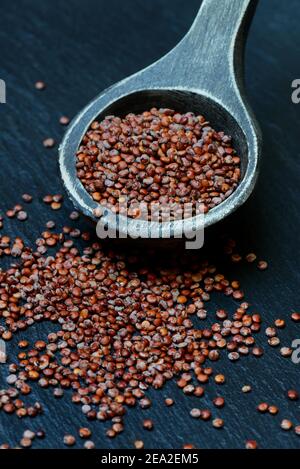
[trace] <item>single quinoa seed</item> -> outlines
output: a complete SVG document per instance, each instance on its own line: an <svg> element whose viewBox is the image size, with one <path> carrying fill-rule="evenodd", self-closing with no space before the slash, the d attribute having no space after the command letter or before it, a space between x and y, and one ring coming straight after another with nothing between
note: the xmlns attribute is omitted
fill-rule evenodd
<svg viewBox="0 0 300 469"><path fill-rule="evenodd" d="M108 429L106 432L106 436L109 438L114 438L116 436L116 432L111 428L112 429Z"/></svg>
<svg viewBox="0 0 300 469"><path fill-rule="evenodd" d="M294 389L290 389L292 390L288 390L287 395L288 399L295 401L299 400L299 393Z"/></svg>
<svg viewBox="0 0 300 469"><path fill-rule="evenodd" d="M287 419L283 419L281 422L281 428L286 431L288 431L292 429L293 425L291 421Z"/></svg>
<svg viewBox="0 0 300 469"><path fill-rule="evenodd" d="M263 348L256 346L252 349L252 353L255 357L259 358L260 357L264 354L264 352Z"/></svg>
<svg viewBox="0 0 300 469"><path fill-rule="evenodd" d="M27 212L26 212L22 210L18 212L17 215L17 219L20 221L26 221L28 217Z"/></svg>
<svg viewBox="0 0 300 469"><path fill-rule="evenodd" d="M274 322L275 327L279 328L280 329L284 328L286 325L285 320L281 319L276 319Z"/></svg>
<svg viewBox="0 0 300 469"><path fill-rule="evenodd" d="M248 263L252 263L255 262L256 258L257 260L257 257L255 253L250 253L246 255L246 260Z"/></svg>
<svg viewBox="0 0 300 469"><path fill-rule="evenodd" d="M22 197L23 201L27 203L31 203L33 199L34 198L30 195L25 193L25 194L22 195Z"/></svg>
<svg viewBox="0 0 300 469"><path fill-rule="evenodd" d="M93 215L97 218L101 218L103 215L103 209L100 207L98 207L93 210Z"/></svg>
<svg viewBox="0 0 300 469"><path fill-rule="evenodd" d="M221 385L225 383L225 376L221 374L217 374L215 377L215 382L216 384L220 384Z"/></svg>
<svg viewBox="0 0 300 469"><path fill-rule="evenodd" d="M32 440L34 439L36 435L35 432L34 432L30 430L25 430L23 434L23 438Z"/></svg>
<svg viewBox="0 0 300 469"><path fill-rule="evenodd" d="M252 389L250 385L244 385L242 388L242 392L245 393L249 393L253 390Z"/></svg>
<svg viewBox="0 0 300 469"><path fill-rule="evenodd" d="M125 414L129 408L137 406L142 410L151 408L152 402L147 395L148 389L161 389L171 379L185 395L201 399L205 392L205 385L214 382L220 386L226 382L225 374L215 373L214 363L227 354L232 359L242 359L251 353L261 355L261 349L255 345L255 334L260 331L262 319L259 313L252 313L250 304L243 300L240 281L225 278L212 263L196 261L189 267L180 265L177 271L160 267L153 269L145 263L141 264L136 256L129 257L101 246L100 242L90 239L90 234L68 224L56 233L54 221L49 220L31 249L20 238L0 237L1 254L18 258L9 268L0 271L0 316L3 321L0 330L0 338L6 341L12 340L17 333L43 321L53 325L46 338L37 335L33 344L25 339L19 340L16 363L10 363L7 384L11 387L0 392L1 409L8 414L15 414L18 418L35 417L43 411L40 403L25 404L22 397L30 394L33 386L38 385L60 399L69 391L72 401L87 419L112 422L105 435L115 439L124 429ZM212 325L194 327L193 318L206 319L208 310L206 306L214 292L239 301L233 312L218 309L213 315L214 321ZM223 428L224 419L214 417L211 411L196 404L190 412L191 417L210 423L216 428ZM43 201L49 209L62 206L62 194L48 194L43 197ZM89 429L83 426L76 431L85 442L84 447L94 447ZM225 406L225 398L218 396L212 402L216 409ZM64 437L64 445L73 446L76 442L75 436L69 434ZM149 417L142 422L144 430L151 430L154 424ZM16 217L24 210L18 203L12 210ZM85 241L85 247L78 249L76 243L77 238ZM174 404L174 399L168 396L165 400L166 407ZM71 221L78 220L78 212L74 211L70 216ZM33 440L32 432L28 431L22 437ZM35 433L36 438L44 437L44 432ZM139 439L136 447L144 447ZM266 407L272 414L272 405ZM273 331L267 338L273 339Z"/></svg>
<svg viewBox="0 0 300 469"><path fill-rule="evenodd" d="M14 209L10 209L6 211L6 216L9 218L14 218L16 214L16 211Z"/></svg>
<svg viewBox="0 0 300 469"><path fill-rule="evenodd" d="M257 266L259 270L263 270L262 271L267 269L268 267L268 263L266 261L260 260L262 261L259 261Z"/></svg>
<svg viewBox="0 0 300 469"><path fill-rule="evenodd" d="M274 405L270 405L268 408L268 410L269 414L273 415L277 415L279 411L278 407L277 407Z"/></svg>
<svg viewBox="0 0 300 469"><path fill-rule="evenodd" d="M68 434L64 436L63 441L66 446L71 446L75 445L76 441L75 437L72 435Z"/></svg>
<svg viewBox="0 0 300 469"><path fill-rule="evenodd" d="M23 437L20 442L20 445L24 448L30 448L32 445L32 439L30 438Z"/></svg>
<svg viewBox="0 0 300 469"><path fill-rule="evenodd" d="M293 351L290 347L283 347L280 349L280 353L284 358L288 358L292 355Z"/></svg>
<svg viewBox="0 0 300 469"><path fill-rule="evenodd" d="M263 402L261 403L257 406L257 410L261 413L266 413L268 411L269 405L267 403Z"/></svg>
<svg viewBox="0 0 300 469"><path fill-rule="evenodd" d="M224 427L224 420L220 418L215 418L212 422L214 428L220 429Z"/></svg>
<svg viewBox="0 0 300 469"><path fill-rule="evenodd" d="M136 449L143 449L144 447L144 442L141 440L136 440L134 443L135 450Z"/></svg>
<svg viewBox="0 0 300 469"><path fill-rule="evenodd" d="M83 427L79 429L79 436L84 439L86 439L90 437L92 433L90 429L85 427Z"/></svg>
<svg viewBox="0 0 300 469"><path fill-rule="evenodd" d="M93 441L89 440L88 440L86 441L85 441L84 445L84 449L90 450L95 449L95 443Z"/></svg>
<svg viewBox="0 0 300 469"><path fill-rule="evenodd" d="M295 426L294 430L296 435L299 436L300 436L300 425L296 425L298 426Z"/></svg>
<svg viewBox="0 0 300 469"><path fill-rule="evenodd" d="M75 211L73 211L72 213L71 211L69 218L74 221L79 219L80 215L79 212Z"/></svg>
<svg viewBox="0 0 300 469"><path fill-rule="evenodd" d="M54 139L52 138L47 138L43 141L43 145L44 147L49 149L54 147L56 143Z"/></svg>
<svg viewBox="0 0 300 469"><path fill-rule="evenodd" d="M61 116L59 120L59 122L61 125L65 125L64 126L69 124L70 122L70 121L69 117L65 116Z"/></svg>
<svg viewBox="0 0 300 469"><path fill-rule="evenodd" d="M265 331L266 336L269 337L275 337L277 333L276 329L273 327L268 327Z"/></svg>
<svg viewBox="0 0 300 469"><path fill-rule="evenodd" d="M217 407L220 408L224 407L225 403L225 399L222 397L217 397L213 400L213 404Z"/></svg>
<svg viewBox="0 0 300 469"><path fill-rule="evenodd" d="M153 429L154 425L152 420L150 419L145 419L143 422L143 428L150 431L151 430Z"/></svg>
<svg viewBox="0 0 300 469"><path fill-rule="evenodd" d="M174 400L171 398L166 398L165 401L165 405L169 407L170 406L174 405Z"/></svg>
<svg viewBox="0 0 300 469"><path fill-rule="evenodd" d="M44 81L39 80L39 82L38 80L35 84L35 87L36 89L41 91L45 89L46 87L46 85Z"/></svg>
<svg viewBox="0 0 300 469"><path fill-rule="evenodd" d="M191 417L194 418L200 418L201 414L201 410L197 408L193 408L190 412Z"/></svg>
<svg viewBox="0 0 300 469"><path fill-rule="evenodd" d="M201 414L200 416L201 420L206 421L210 420L211 418L211 412L207 409L203 409L202 411L201 409Z"/></svg>
<svg viewBox="0 0 300 469"><path fill-rule="evenodd" d="M59 202L52 202L51 205L51 209L55 211L60 209L61 207L61 203Z"/></svg>
<svg viewBox="0 0 300 469"><path fill-rule="evenodd" d="M291 319L295 322L300 322L300 313L296 312L293 312L290 317L291 317Z"/></svg>

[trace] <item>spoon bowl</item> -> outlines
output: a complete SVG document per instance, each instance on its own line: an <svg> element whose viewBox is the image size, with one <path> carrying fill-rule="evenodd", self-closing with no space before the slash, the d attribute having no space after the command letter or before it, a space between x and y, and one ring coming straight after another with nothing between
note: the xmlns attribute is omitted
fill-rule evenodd
<svg viewBox="0 0 300 469"><path fill-rule="evenodd" d="M141 71L107 89L86 107L72 122L60 147L60 167L63 180L68 193L76 207L86 215L96 221L94 211L99 206L85 189L76 174L76 153L86 132L94 120L103 120L108 114L122 117L131 112L140 113L153 107L174 109L179 113L192 112L203 115L217 131L222 130L233 138L234 147L241 159L241 180L235 191L219 205L212 209L204 216L162 223L129 218L116 215L106 208L100 221L119 233L121 237L129 232L143 238L152 237L151 233L156 233L155 237L177 237L183 232L188 236L225 218L245 202L253 190L256 181L261 144L260 132L245 97L243 79L243 55L246 33L256 4L255 0L223 0L224 7L220 10L218 0L204 0L197 16L190 30L180 43L163 58Z"/></svg>

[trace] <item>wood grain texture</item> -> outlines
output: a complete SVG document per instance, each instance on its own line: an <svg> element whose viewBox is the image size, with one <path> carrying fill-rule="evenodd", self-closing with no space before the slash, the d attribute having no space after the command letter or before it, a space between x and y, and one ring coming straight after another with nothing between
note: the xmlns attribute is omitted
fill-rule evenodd
<svg viewBox="0 0 300 469"><path fill-rule="evenodd" d="M199 1L133 0L129 2L96 0L53 0L49 3L31 0L2 0L0 22L0 77L7 83L7 104L0 106L0 212L19 202L22 192L36 194L26 223L6 222L5 232L15 236L20 234L31 243L51 214L40 201L43 195L64 190L58 173L57 150L44 151L41 141L51 135L60 142L64 131L57 121L61 114L73 116L102 89L148 65L171 49L187 31L199 7ZM260 179L254 194L244 207L224 223L208 230L205 254L216 257L221 269L232 278L239 278L254 309L263 314L265 326L282 316L289 325L280 334L283 345L290 345L293 339L300 338L300 326L289 321L290 312L299 309L300 256L298 237L300 226L299 205L300 187L299 143L300 107L291 103L291 81L299 77L300 21L300 5L298 0L290 0L288 9L282 0L261 0L250 33L246 57L246 82L249 99L262 128L264 139L264 148ZM300 425L300 403L287 401L284 394L288 388L300 387L299 366L281 357L278 350L268 348L263 333L258 340L266 349L266 355L259 360L248 356L233 365L226 357L216 364L216 369L225 371L227 383L221 390L211 383L201 405L212 409L211 399L220 391L226 400L225 409L213 413L225 417L225 428L218 432L210 424L189 418L189 410L198 405L197 399L183 396L171 382L161 391L150 391L154 404L151 410L132 409L127 413L125 432L112 441L105 437L105 429L110 425L97 422L87 423L93 429L93 439L99 448L131 448L135 439L144 439L146 448L181 448L184 442L189 442L200 448L242 448L246 439L255 438L262 448L299 448L300 441L297 435L280 430L280 419L289 418ZM49 393L35 387L29 401L40 400L44 403L44 415L33 420L22 420L0 413L0 442L18 443L24 428L46 428L47 439L35 442L35 447L61 448L64 432L73 432L86 421L79 408L70 403L68 397L58 402ZM219 259L213 241L220 231L234 235L245 253L252 249L271 263L267 272L259 272L253 267L231 266ZM257 403L266 400L280 407L279 416L258 415L255 410ZM45 336L54 326L42 323L26 333L33 342L37 336ZM215 307L228 307L232 312L235 303L215 296L207 308L213 314ZM67 201L56 217L61 225L67 221L73 205ZM152 433L142 429L142 420L150 414L156 425ZM49 87L39 94L32 86L37 79L44 79ZM163 399L171 394L177 403L169 409L164 406ZM17 351L17 339L8 344L8 352L11 359ZM252 394L243 395L239 388L249 382L253 388ZM7 372L6 366L0 366L1 388ZM88 230L89 225L82 219L81 226Z"/></svg>

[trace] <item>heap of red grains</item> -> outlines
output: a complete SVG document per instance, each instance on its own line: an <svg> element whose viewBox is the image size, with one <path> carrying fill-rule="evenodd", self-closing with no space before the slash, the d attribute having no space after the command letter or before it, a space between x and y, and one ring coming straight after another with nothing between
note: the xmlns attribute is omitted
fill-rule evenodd
<svg viewBox="0 0 300 469"><path fill-rule="evenodd" d="M47 321L56 325L55 332L50 331L46 340L36 340L33 344L24 338L18 342L19 351L16 363L10 363L6 389L0 390L0 409L6 413L14 414L20 418L38 416L44 409L39 402L28 404L25 399L31 392L34 382L43 388L49 388L56 398L63 398L65 388L71 390L73 403L81 406L82 413L90 420L111 421L111 426L105 434L113 439L124 430L124 418L127 408L137 405L143 410L152 406L147 393L148 387L162 388L167 381L174 379L185 395L201 398L205 393L205 385L213 380L219 386L226 382L225 374L214 372L214 364L225 352L231 361L251 353L255 357L262 357L264 350L256 345L254 335L261 330L261 315L251 312L238 280L228 280L212 263L195 261L188 268L180 263L168 268L140 264L138 258L103 249L100 243L90 241L90 233L66 226L60 232L54 233L55 223L51 219L31 250L20 237L0 236L0 256L13 256L17 260L7 270L0 270L0 338L8 342L18 333L42 321ZM206 305L215 291L240 302L232 315L225 309L217 309L214 323L201 329L193 324L193 316L203 320L207 317ZM195 407L190 410L190 417L208 422L216 429L223 429L225 421L209 409ZM278 319L264 330L269 343L277 338L277 330L285 326L285 320ZM24 448L30 447L35 436L41 439L44 435L42 430L35 434L28 429L19 444ZM44 196L43 201L53 209L59 209L64 198L57 194ZM94 447L89 428L81 427L78 432L87 450ZM235 252L235 241L229 240L224 250L234 264L240 255ZM277 415L279 407L263 402L256 407L259 412ZM220 412L225 405L225 399L219 395L212 400L214 408ZM76 437L67 433L62 439L66 446L76 445ZM154 427L153 421L148 418L143 420L143 429L151 431ZM286 396L295 402L299 396L297 390L289 389ZM283 418L281 425L282 430L291 430L293 423ZM75 244L77 237L88 243L82 251ZM246 448L257 448L256 440L247 440ZM280 352L284 356L291 356L291 348L283 347ZM133 443L136 448L144 448L143 440L138 440ZM76 221L79 217L78 212L72 212L69 219ZM167 407L175 403L169 396L164 400ZM17 204L12 210L19 214L23 208ZM252 388L246 384L241 390L247 394ZM295 434L300 434L299 425L295 425ZM23 200L30 202L30 196L26 195Z"/></svg>
<svg viewBox="0 0 300 469"><path fill-rule="evenodd" d="M108 116L102 122L94 121L86 134L77 153L77 176L94 200L116 212L120 211L120 203L127 199L128 204L127 215L134 218L140 215L135 205L142 202L147 203L148 207L154 204L182 206L187 203L202 203L201 211L205 213L221 203L233 193L241 179L240 160L232 146L231 137L213 129L203 116L190 112L182 114L170 109L158 109L154 108L141 114L129 114L123 118Z"/></svg>

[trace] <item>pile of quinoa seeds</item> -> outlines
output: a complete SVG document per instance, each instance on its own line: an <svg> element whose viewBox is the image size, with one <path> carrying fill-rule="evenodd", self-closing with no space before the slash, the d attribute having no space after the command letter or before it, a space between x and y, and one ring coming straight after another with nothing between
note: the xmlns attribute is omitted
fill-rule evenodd
<svg viewBox="0 0 300 469"><path fill-rule="evenodd" d="M85 136L77 153L77 176L94 200L116 212L135 218L140 215L137 205L143 202L147 204L149 214L152 204L181 207L185 204L191 204L193 211L190 215L202 212L206 213L229 197L237 187L241 177L240 159L232 146L231 138L222 132L214 130L203 116L190 112L182 114L170 109L152 109L141 114L129 114L123 118L108 116L102 122L94 121ZM173 218L177 218L175 208L173 208ZM127 207L121 207L126 198Z"/></svg>
<svg viewBox="0 0 300 469"><path fill-rule="evenodd" d="M55 212L63 207L63 195L57 194L41 197L52 215L31 248L19 237L13 239L5 235L5 217L0 217L0 257L13 257L11 265L0 270L0 338L7 343L6 352L1 352L1 362L7 362L9 372L5 388L0 390L0 411L25 419L39 416L43 411L43 402L27 403L34 385L44 388L56 398L63 398L66 389L70 391L65 397L78 406L88 420L109 421L110 426L106 433L109 438L116 437L126 426L126 414L134 406L139 407L143 419L143 409L148 409L152 404L148 394L149 388L162 389L167 381L174 380L185 395L197 397L200 405L190 409L190 418L200 419L220 431L227 424L221 416L226 403L221 391L218 396L211 396L216 413L204 407L200 398L208 392L207 385L212 381L221 387L227 380L224 374L215 372L214 363L221 359L235 361L250 354L258 358L265 352L255 342L255 337L261 328L262 317L245 301L239 280L226 278L210 260L188 264L155 268L153 262L144 261L142 266L138 258L114 251L108 243L104 249L91 232L81 232L80 228L65 226L60 230L56 229ZM213 131L206 130L202 119L188 114L184 116L154 110L139 117L126 117L136 122L138 136L147 121L152 126L159 116L167 129L172 128L170 122L193 127L205 138L214 139L213 148L221 142ZM211 326L195 327L194 318L205 320L207 316L207 304L215 293L234 298L235 310L233 314L223 309L217 309ZM87 427L69 429L69 433L62 436L62 444L72 446L81 441L84 448L91 449L95 447L91 430ZM233 263L255 263L260 270L267 269L267 262L257 259L253 252L241 257L233 240L229 240L225 246L225 252ZM21 202L6 212L6 218L15 219L19 229L30 218L23 204L30 206L32 195L23 194ZM47 321L49 334L45 340L37 340L33 343L26 339L26 330L43 321ZM34 433L29 427L20 438L19 447L30 448L36 439L47 437L43 428ZM115 136L128 134L121 120L109 119L105 123L109 149L117 144L110 135L113 125L121 128ZM279 319L265 331L271 346L279 345L277 331L285 326L285 320ZM260 403L254 412L276 414L278 409L270 403ZM284 418L280 426L286 431L293 429L299 436L300 426ZM19 352L15 361L11 361L9 354L11 340L18 341ZM156 422L149 418L149 412L141 425L145 430L155 432ZM244 446L253 449L260 445L250 435ZM104 124L97 124L91 139L104 132ZM298 400L297 390L289 389L286 396L291 400ZM250 383L241 383L241 392L252 392ZM171 395L164 399L167 407L177 405ZM140 439L131 443L134 448L144 448L144 442ZM69 215L74 225L80 216L75 210ZM289 357L291 349L282 346L281 355ZM293 312L291 319L299 323L300 314ZM228 160L234 173L238 161ZM182 448L193 448L193 442L187 441ZM9 448L8 443L0 442L2 448ZM65 126L68 120L65 116L62 122ZM126 165L130 172L130 160ZM23 339L17 338L21 331Z"/></svg>

